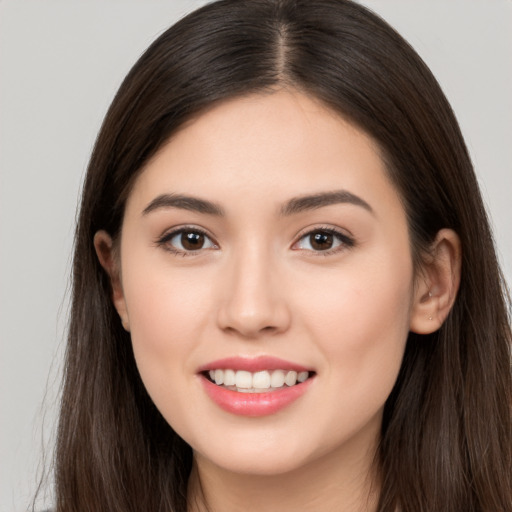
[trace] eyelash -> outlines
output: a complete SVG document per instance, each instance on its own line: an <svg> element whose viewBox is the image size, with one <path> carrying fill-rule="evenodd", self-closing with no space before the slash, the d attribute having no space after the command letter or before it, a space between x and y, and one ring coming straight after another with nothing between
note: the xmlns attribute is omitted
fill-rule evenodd
<svg viewBox="0 0 512 512"><path fill-rule="evenodd" d="M317 256L328 256L351 248L355 246L355 240L346 234L338 230L331 227L316 227L301 234L297 240L292 246L292 250L308 251ZM166 250L177 256L193 256L197 255L204 250L213 249L218 249L218 245L206 231L194 226L185 226L166 233L156 241L156 245L162 247ZM317 233L331 235L340 243L336 247L325 250L303 249L299 248L293 249L298 243ZM191 233L201 235L210 242L212 246L206 248L202 247L196 250L179 249L170 244L171 240L179 235L183 235L185 233Z"/></svg>

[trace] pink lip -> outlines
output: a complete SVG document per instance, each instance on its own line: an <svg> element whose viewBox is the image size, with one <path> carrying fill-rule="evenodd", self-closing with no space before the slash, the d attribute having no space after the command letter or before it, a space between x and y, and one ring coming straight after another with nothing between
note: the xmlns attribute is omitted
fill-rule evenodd
<svg viewBox="0 0 512 512"><path fill-rule="evenodd" d="M299 398L306 392L314 378L310 378L304 382L290 387L285 387L264 393L245 393L234 391L228 389L217 385L209 380L202 373L200 376L201 382L208 396L221 408L227 412L241 416L258 417L273 414L283 409Z"/></svg>
<svg viewBox="0 0 512 512"><path fill-rule="evenodd" d="M217 385L209 380L204 373L210 370L221 369L244 370L252 373L267 370L280 370L301 372L306 371L313 372L310 368L278 358L269 356L260 356L255 358L239 357L233 357L216 360L201 366L197 371L205 391L212 401L224 410L235 415L255 417L273 414L283 409L302 396L308 389L313 380L314 376L303 382L290 387L285 386L265 393L246 393L234 391Z"/></svg>
<svg viewBox="0 0 512 512"><path fill-rule="evenodd" d="M269 356L260 356L255 358L235 357L225 358L208 363L198 368L198 373L217 369L222 369L243 370L251 372L255 372L267 370L275 370L279 369L288 371L293 370L298 372L305 371L312 371L310 369L298 364L278 358Z"/></svg>

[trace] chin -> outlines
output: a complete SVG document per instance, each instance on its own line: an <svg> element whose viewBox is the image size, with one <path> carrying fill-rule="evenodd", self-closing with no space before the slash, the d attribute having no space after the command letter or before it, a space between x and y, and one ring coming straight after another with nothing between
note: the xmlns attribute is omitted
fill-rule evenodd
<svg viewBox="0 0 512 512"><path fill-rule="evenodd" d="M212 454L209 458L210 462L227 472L240 475L266 477L281 475L295 471L306 465L306 461L293 455L284 454L280 451L275 451L272 453L264 453L260 451L258 453L244 454L228 457L216 457Z"/></svg>
<svg viewBox="0 0 512 512"><path fill-rule="evenodd" d="M331 446L313 443L301 434L308 434L298 426L294 426L295 434L291 436L289 432L278 432L264 429L257 433L241 435L240 431L218 439L219 443L213 443L214 433L207 439L195 446L191 443L196 457L228 472L243 475L264 476L274 476L294 472L316 461L324 458L333 451Z"/></svg>

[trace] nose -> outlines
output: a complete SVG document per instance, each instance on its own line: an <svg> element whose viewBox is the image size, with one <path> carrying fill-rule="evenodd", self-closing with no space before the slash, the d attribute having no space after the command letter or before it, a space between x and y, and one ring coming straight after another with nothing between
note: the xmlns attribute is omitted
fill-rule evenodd
<svg viewBox="0 0 512 512"><path fill-rule="evenodd" d="M245 251L227 265L226 272L221 276L222 286L222 291L218 307L218 324L221 329L248 339L285 332L289 328L291 317L289 306L285 297L285 289L282 275L273 263L272 258L257 249Z"/></svg>

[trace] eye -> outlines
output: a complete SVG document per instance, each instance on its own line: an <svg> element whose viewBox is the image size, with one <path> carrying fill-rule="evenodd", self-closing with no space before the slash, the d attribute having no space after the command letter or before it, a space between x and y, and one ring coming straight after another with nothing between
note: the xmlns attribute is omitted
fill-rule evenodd
<svg viewBox="0 0 512 512"><path fill-rule="evenodd" d="M217 246L207 234L196 228L180 228L164 235L158 242L159 245L163 245L164 247L172 252L185 255L207 249L217 248Z"/></svg>
<svg viewBox="0 0 512 512"><path fill-rule="evenodd" d="M329 254L345 248L352 247L354 244L354 240L348 236L331 228L319 228L311 231L302 236L293 246L294 249L314 251L315 252L321 252Z"/></svg>

